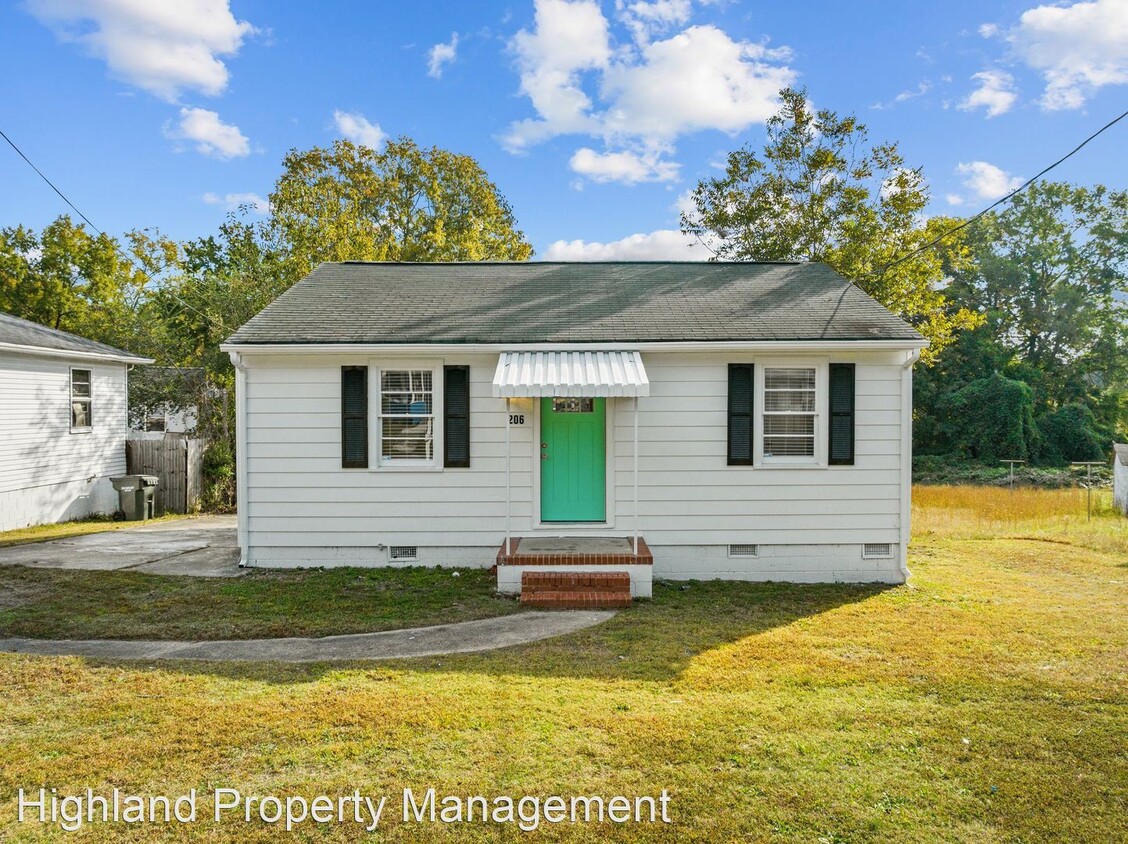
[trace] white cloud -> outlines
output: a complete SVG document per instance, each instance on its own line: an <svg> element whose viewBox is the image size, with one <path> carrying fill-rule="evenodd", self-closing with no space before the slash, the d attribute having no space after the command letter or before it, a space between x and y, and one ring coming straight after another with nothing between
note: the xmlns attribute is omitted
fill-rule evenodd
<svg viewBox="0 0 1128 844"><path fill-rule="evenodd" d="M180 121L176 124L166 123L164 133L170 140L191 142L197 151L204 155L222 160L248 156L251 150L249 140L236 125L223 123L216 112L200 108L180 108Z"/></svg>
<svg viewBox="0 0 1128 844"><path fill-rule="evenodd" d="M142 0L28 0L27 7L31 14L54 31L60 40L78 43L90 54L104 61L114 77L169 101L176 101L182 91L194 91L208 95L218 95L227 88L228 70L221 58L237 55L245 38L256 30L249 22L237 20L232 14L227 0L177 0L173 2L146 2Z"/></svg>
<svg viewBox="0 0 1128 844"><path fill-rule="evenodd" d="M986 117L991 118L1006 113L1012 108L1018 97L1014 89L1014 79L1010 74L1000 70L986 70L973 75L972 80L979 82L979 87L958 104L957 109L969 111L982 107L986 110Z"/></svg>
<svg viewBox="0 0 1128 844"><path fill-rule="evenodd" d="M678 135L705 130L718 130L734 134L768 119L778 108L778 91L794 82L797 75L787 64L791 51L734 39L713 25L693 26L662 40L649 40L655 33L687 21L690 4L677 2L619 2L618 13L639 40L634 46L613 47L608 20L593 0L536 0L535 28L518 32L511 42L521 79L521 92L528 97L538 116L513 123L501 142L514 153L555 136L577 134L599 139L607 146L603 156L617 155L622 165L640 149L648 155L671 152ZM622 166L629 180L638 169ZM594 162L590 148L580 159Z"/></svg>
<svg viewBox="0 0 1128 844"><path fill-rule="evenodd" d="M270 210L269 201L253 192L234 192L221 195L211 192L205 192L201 198L205 204L221 206L228 211L235 211L248 205L255 214L264 215L268 214Z"/></svg>
<svg viewBox="0 0 1128 844"><path fill-rule="evenodd" d="M568 241L560 240L549 244L543 255L543 260L570 261L670 260L704 261L711 257L711 253L693 237L676 230L659 230L646 234L635 234L610 243L578 240Z"/></svg>
<svg viewBox="0 0 1128 844"><path fill-rule="evenodd" d="M1128 4L1123 0L1096 0L1066 6L1045 4L1022 13L1017 25L1007 33L1006 38L1018 58L1043 74L1046 84L1041 103L1045 110L1078 109L1101 87L1128 83Z"/></svg>
<svg viewBox="0 0 1128 844"><path fill-rule="evenodd" d="M441 78L444 64L453 62L456 58L459 39L458 32L453 32L449 43L441 43L433 45L429 51L428 68L428 76L437 79Z"/></svg>
<svg viewBox="0 0 1128 844"><path fill-rule="evenodd" d="M964 201L963 197L957 194L947 194L945 198L947 203L952 206L958 206L963 205Z"/></svg>
<svg viewBox="0 0 1128 844"><path fill-rule="evenodd" d="M761 44L733 41L725 32L712 26L694 26L669 39L646 45L637 63L616 63L605 72L603 83L604 94L612 101L604 122L606 132L618 135L636 135L668 141L683 133L709 129L737 133L756 123L763 123L778 110L778 91L795 81L796 73L788 67L771 62L790 57L787 50L770 50Z"/></svg>
<svg viewBox="0 0 1128 844"><path fill-rule="evenodd" d="M616 9L619 19L629 28L638 44L644 44L650 41L655 35L663 33L674 26L685 24L690 19L691 5L690 0L662 0L627 2L623 0L616 0Z"/></svg>
<svg viewBox="0 0 1128 844"><path fill-rule="evenodd" d="M386 140L387 136L378 124L373 124L362 114L358 112L345 112L336 109L333 115L336 127L343 137L357 144L376 149Z"/></svg>
<svg viewBox="0 0 1128 844"><path fill-rule="evenodd" d="M534 31L520 30L512 40L511 46L517 56L521 79L520 91L529 98L540 119L527 119L513 124L503 142L511 151L519 151L533 144L559 134L595 131L599 123L587 113L593 104L580 85L580 71L606 67L611 57L608 24L597 3L586 0L571 3L564 0L537 0Z"/></svg>
<svg viewBox="0 0 1128 844"><path fill-rule="evenodd" d="M920 82L915 89L910 89L899 92L891 101L876 103L870 107L877 110L882 110L892 108L900 104L923 96L929 92L933 86L931 80L925 79Z"/></svg>
<svg viewBox="0 0 1128 844"><path fill-rule="evenodd" d="M577 150L570 160L570 165L572 170L597 182L620 182L626 184L633 184L644 182L676 180L680 166L676 163L661 160L659 152L638 153L627 151L599 153L586 147Z"/></svg>
<svg viewBox="0 0 1128 844"><path fill-rule="evenodd" d="M999 28L995 23L983 23L978 29L978 34L984 38L991 38L998 34Z"/></svg>
<svg viewBox="0 0 1128 844"><path fill-rule="evenodd" d="M1011 175L997 166L984 161L975 161L966 163L962 162L957 165L956 172L966 177L962 183L980 198L986 200L995 200L1009 193L1021 185L1024 180L1020 177Z"/></svg>

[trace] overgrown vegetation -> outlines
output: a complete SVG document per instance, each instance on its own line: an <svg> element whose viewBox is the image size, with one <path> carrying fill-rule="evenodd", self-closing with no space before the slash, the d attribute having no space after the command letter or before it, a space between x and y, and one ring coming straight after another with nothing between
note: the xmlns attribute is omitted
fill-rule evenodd
<svg viewBox="0 0 1128 844"><path fill-rule="evenodd" d="M0 655L0 792L49 784L63 792L171 793L222 786L257 794L370 794L391 796L381 841L508 841L507 831L488 824L402 824L396 797L404 787L461 795L654 794L665 788L672 794L673 827L581 824L544 827L536 835L552 841L806 842L1122 842L1128 803L1128 687L1125 676L1128 534L1125 520L1102 513L1088 523L1076 491L929 488L915 493L910 587L721 583L659 584L652 602L637 605L608 622L567 636L490 653L352 665L108 664L79 659ZM90 827L87 840L275 841L279 830L255 823L213 824L204 798L197 825ZM58 840L57 828L15 823L15 800L0 801L0 836L23 841ZM353 825L302 826L295 836L334 842L367 840Z"/></svg>

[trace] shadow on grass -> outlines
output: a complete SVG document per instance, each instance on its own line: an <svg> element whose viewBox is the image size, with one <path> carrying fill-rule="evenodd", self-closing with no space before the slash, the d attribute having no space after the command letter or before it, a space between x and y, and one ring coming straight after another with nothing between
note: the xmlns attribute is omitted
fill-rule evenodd
<svg viewBox="0 0 1128 844"><path fill-rule="evenodd" d="M862 602L895 588L887 585L752 583L712 581L696 581L687 583L656 583L653 601L639 601L606 622L573 633L523 645L472 654L454 654L413 659L304 664L213 662L164 662L147 664L156 671L279 684L310 682L345 671L364 669L385 673L478 673L499 677L590 679L661 682L676 679L695 657L706 652L850 604Z"/></svg>

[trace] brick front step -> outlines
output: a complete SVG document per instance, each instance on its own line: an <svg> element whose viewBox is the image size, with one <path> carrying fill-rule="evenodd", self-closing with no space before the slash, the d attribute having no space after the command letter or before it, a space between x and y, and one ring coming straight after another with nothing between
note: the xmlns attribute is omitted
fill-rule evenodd
<svg viewBox="0 0 1128 844"><path fill-rule="evenodd" d="M585 590L561 590L539 592L528 594L522 592L519 602L523 605L548 609L586 609L609 608L626 608L631 606L632 601L629 590L612 592Z"/></svg>
<svg viewBox="0 0 1128 844"><path fill-rule="evenodd" d="M625 608L631 605L630 577L627 572L571 572L527 571L522 573L520 602L525 605L546 608Z"/></svg>
<svg viewBox="0 0 1128 844"><path fill-rule="evenodd" d="M510 553L506 554L506 547L503 541L496 557L496 566L515 565L564 565L587 566L618 565L653 565L653 556L643 537L638 538L638 555L633 554L633 539L626 540L632 551L621 553L588 553L581 551L537 553L522 549L522 539L518 537L511 540Z"/></svg>
<svg viewBox="0 0 1128 844"><path fill-rule="evenodd" d="M630 591L630 575L626 572L573 572L527 571L522 573L522 593L533 591L554 591L562 589L590 589L600 591Z"/></svg>

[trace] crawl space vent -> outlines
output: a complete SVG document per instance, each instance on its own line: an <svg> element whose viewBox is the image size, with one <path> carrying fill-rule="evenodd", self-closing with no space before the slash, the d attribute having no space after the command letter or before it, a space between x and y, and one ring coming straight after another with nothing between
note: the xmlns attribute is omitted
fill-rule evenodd
<svg viewBox="0 0 1128 844"><path fill-rule="evenodd" d="M390 546L389 551L389 559L392 561L414 561L418 559L417 546Z"/></svg>
<svg viewBox="0 0 1128 844"><path fill-rule="evenodd" d="M863 558L888 558L892 556L892 545L889 543L865 543L863 546Z"/></svg>
<svg viewBox="0 0 1128 844"><path fill-rule="evenodd" d="M754 557L758 556L758 546L754 544L730 544L728 547L729 557Z"/></svg>

